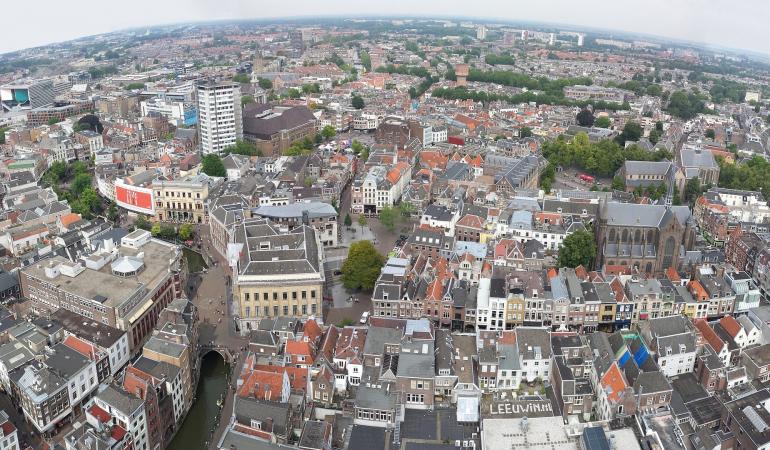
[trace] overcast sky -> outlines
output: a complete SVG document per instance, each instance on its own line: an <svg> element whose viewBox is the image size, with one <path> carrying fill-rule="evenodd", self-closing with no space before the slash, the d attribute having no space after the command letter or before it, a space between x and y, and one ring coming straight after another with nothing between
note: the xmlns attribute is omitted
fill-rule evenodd
<svg viewBox="0 0 770 450"><path fill-rule="evenodd" d="M114 3L110 0L33 0L17 1L2 2L2 19L0 27L0 53L133 27L196 21L324 15L399 15L479 17L501 20L527 20L585 26L650 34L683 39L770 54L770 34L766 31L770 17L770 1L766 0L462 0L391 0L369 1L341 0L175 0L132 0Z"/></svg>

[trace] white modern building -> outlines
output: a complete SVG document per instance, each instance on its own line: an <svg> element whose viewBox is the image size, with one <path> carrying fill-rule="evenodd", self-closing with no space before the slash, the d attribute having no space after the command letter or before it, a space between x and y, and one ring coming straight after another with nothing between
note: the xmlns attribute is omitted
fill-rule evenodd
<svg viewBox="0 0 770 450"><path fill-rule="evenodd" d="M238 83L230 82L208 82L197 85L198 106L199 138L202 154L219 153L243 138L243 128L240 87Z"/></svg>

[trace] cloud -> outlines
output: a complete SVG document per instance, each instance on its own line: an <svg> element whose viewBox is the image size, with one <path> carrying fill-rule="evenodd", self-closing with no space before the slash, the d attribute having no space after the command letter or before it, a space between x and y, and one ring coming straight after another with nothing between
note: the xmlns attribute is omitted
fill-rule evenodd
<svg viewBox="0 0 770 450"><path fill-rule="evenodd" d="M740 8L736 1L715 0L541 0L536 2L516 0L440 0L391 0L387 2L351 2L347 0L269 2L264 0L190 0L186 2L170 2L154 0L138 0L113 6L110 2L91 0L72 0L65 2L33 0L25 2L12 2L3 5L3 16L13 18L34 16L34 20L7 20L2 23L3 38L0 42L0 52L4 52L134 27L201 21L298 16L403 15L471 17L510 21L535 21L648 34L734 48L751 50L770 54L770 43L765 32L767 19L770 15L770 3L762 0L739 0Z"/></svg>

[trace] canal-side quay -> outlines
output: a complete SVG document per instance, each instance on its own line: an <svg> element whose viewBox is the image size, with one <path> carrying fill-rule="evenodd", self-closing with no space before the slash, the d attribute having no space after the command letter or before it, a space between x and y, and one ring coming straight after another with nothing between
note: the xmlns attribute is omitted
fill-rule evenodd
<svg viewBox="0 0 770 450"><path fill-rule="evenodd" d="M167 448L171 450L183 450L195 448L214 448L230 421L233 409L233 400L239 369L242 365L244 352L248 341L237 333L234 325L230 287L228 283L229 275L225 261L218 257L212 249L207 250L207 228L201 227L201 234L207 267L205 271L190 274L188 282L188 295L198 309L199 321L200 363L200 375L197 384L195 401L175 437Z"/></svg>

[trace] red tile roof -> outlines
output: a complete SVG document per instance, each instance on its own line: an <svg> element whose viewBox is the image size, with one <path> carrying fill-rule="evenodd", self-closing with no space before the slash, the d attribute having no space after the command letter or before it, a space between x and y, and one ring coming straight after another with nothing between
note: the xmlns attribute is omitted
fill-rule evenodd
<svg viewBox="0 0 770 450"><path fill-rule="evenodd" d="M725 343L714 331L704 319L697 319L695 322L695 326L705 341L710 344L713 349L718 353L721 351Z"/></svg>
<svg viewBox="0 0 770 450"><path fill-rule="evenodd" d="M734 338L739 334L742 329L742 327L733 316L727 315L720 319L719 323L723 328L730 336Z"/></svg>
<svg viewBox="0 0 770 450"><path fill-rule="evenodd" d="M482 229L484 222L481 217L471 214L467 214L458 221L456 225L465 227L478 229Z"/></svg>
<svg viewBox="0 0 770 450"><path fill-rule="evenodd" d="M307 340L315 345L317 344L323 334L323 330L322 329L315 320L311 319L306 321L304 327L303 332L303 336L307 338Z"/></svg>
<svg viewBox="0 0 770 450"><path fill-rule="evenodd" d="M63 342L63 344L74 350L93 361L97 360L96 359L96 355L98 351L96 347L92 344L81 339L73 335L69 335Z"/></svg>
<svg viewBox="0 0 770 450"><path fill-rule="evenodd" d="M628 386L621 371L618 366L617 362L613 362L608 371L604 375L601 380L601 384L609 399L616 403L620 398L621 394L626 388Z"/></svg>
<svg viewBox="0 0 770 450"><path fill-rule="evenodd" d="M307 387L307 382L309 374L309 370L306 368L302 368L286 366L274 366L257 364L253 369L268 372L278 373L281 374L285 372L289 378L290 383L292 390L301 391L305 391Z"/></svg>
<svg viewBox="0 0 770 450"><path fill-rule="evenodd" d="M244 397L252 396L259 399L270 400L280 399L283 389L283 374L268 371L254 370L247 376L238 393L239 396Z"/></svg>

